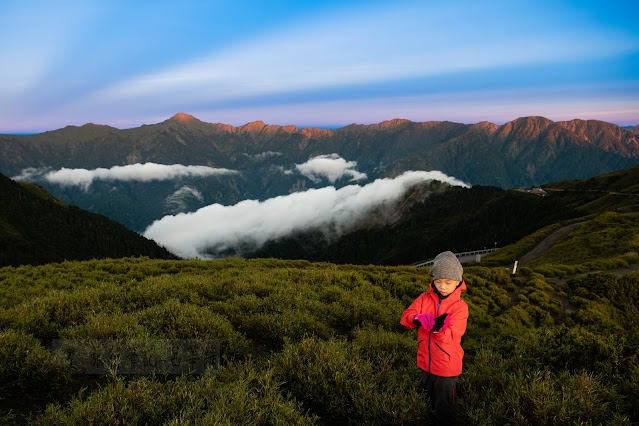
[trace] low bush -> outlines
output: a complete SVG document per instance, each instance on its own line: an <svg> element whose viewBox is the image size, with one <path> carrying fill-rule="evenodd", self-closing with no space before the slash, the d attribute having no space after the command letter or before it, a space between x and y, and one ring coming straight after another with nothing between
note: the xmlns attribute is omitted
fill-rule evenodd
<svg viewBox="0 0 639 426"><path fill-rule="evenodd" d="M381 337L371 330L365 337L349 342L342 340L320 341L314 338L304 340L294 345L287 345L276 359L277 374L284 382L286 387L296 399L301 401L312 411L318 413L325 422L336 424L409 424L423 421L429 414L427 400L419 390L413 363L407 363L407 342L397 338L390 338L381 331ZM375 346L384 347L385 351L374 350Z"/></svg>
<svg viewBox="0 0 639 426"><path fill-rule="evenodd" d="M65 407L52 403L35 423L42 425L114 424L252 424L260 425L284 424L316 424L317 417L307 412L296 402L280 392L281 383L277 381L272 369L259 368L251 362L230 364L216 372L210 372L197 380L186 376L164 382L142 377L127 382L118 378L111 384L98 391L85 396L81 392Z"/></svg>
<svg viewBox="0 0 639 426"><path fill-rule="evenodd" d="M17 330L5 330L0 333L0 401L7 398L16 399L28 399L45 397L49 394L54 394L58 389L69 381L71 371L69 365L62 360L55 359L50 351L44 348L37 339L27 333Z"/></svg>

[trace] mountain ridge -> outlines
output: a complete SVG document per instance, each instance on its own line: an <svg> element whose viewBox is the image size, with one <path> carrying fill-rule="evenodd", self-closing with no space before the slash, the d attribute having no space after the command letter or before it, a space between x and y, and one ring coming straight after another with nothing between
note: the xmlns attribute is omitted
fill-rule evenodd
<svg viewBox="0 0 639 426"><path fill-rule="evenodd" d="M202 195L187 206L187 212L214 203L230 205L246 199L264 200L294 192L329 185L343 186L353 182L345 178L336 183L300 174L296 167L318 156L339 156L370 181L382 178L394 178L410 170L439 171L473 185L490 185L505 189L526 186L535 186L568 179L582 179L639 165L639 136L610 123L593 120L575 120L556 122L543 117L522 117L502 125L486 122L466 124L443 121L415 122L398 118L368 125L352 124L338 129L269 125L259 120L237 127L220 123L206 123L191 115L179 113L160 123L122 130L100 125L70 126L58 130L35 135L0 135L0 173L10 176L21 176L24 170L94 169L143 163L197 165L238 171L235 175L194 180L178 179L140 184L129 182L93 182L90 192L54 184L43 179L36 181L63 202L106 215L132 229L140 231L165 214L164 202L186 184Z"/></svg>
<svg viewBox="0 0 639 426"><path fill-rule="evenodd" d="M341 132L351 132L355 130L392 131L407 126L412 126L424 129L431 128L444 123L450 123L466 127L486 130L491 133L505 133L518 132L512 136L531 137L537 131L542 131L546 128L555 124L587 139L600 140L591 135L602 135L602 125L606 131L612 132L619 139L633 135L638 131L639 125L629 130L604 121L575 119L567 121L553 121L541 116L534 116L522 117L500 125L485 121L470 124L458 123L447 121L431 121L417 122L406 119L396 118L372 124L352 124L336 129L323 129L315 127L307 127L299 128L294 125L273 125L267 124L260 120L250 122L236 127L229 124L219 123L211 123L202 121L191 115L180 112L162 122L128 129L120 129L107 125L88 123L81 126L74 126L70 125L63 128L30 135L18 135L0 134L4 138L16 137L26 140L30 139L42 143L45 139L45 135L52 136L59 133L68 136L74 133L84 139L94 137L97 131L110 132L133 133L141 129L159 128L174 125L182 125L200 130L207 129L221 130L230 133L238 134L247 133L262 133L271 135L280 132L289 134L298 133L308 137L329 137ZM632 143L633 155L637 155L639 148L639 143ZM83 135L83 131L91 132Z"/></svg>

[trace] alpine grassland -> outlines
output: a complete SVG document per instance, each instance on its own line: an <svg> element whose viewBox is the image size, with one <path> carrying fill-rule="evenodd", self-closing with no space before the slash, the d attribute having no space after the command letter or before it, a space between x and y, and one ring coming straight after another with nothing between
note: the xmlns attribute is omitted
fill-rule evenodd
<svg viewBox="0 0 639 426"><path fill-rule="evenodd" d="M428 397L420 387L415 359L417 349L416 332L398 324L403 310L430 285L427 268L342 265L269 259L185 260L154 260L146 258L123 258L1 268L0 275L0 418L4 423L46 425L113 424L431 424ZM506 267L471 266L463 272L469 289L463 295L471 312L462 345L465 349L464 370L457 387L460 424L511 424L516 425L563 424L630 424L639 422L639 323L639 272L620 277L590 270L559 283L549 282L544 274L527 267L514 276ZM66 352L54 350L56 341L78 342L132 342L144 353L143 342L213 341L218 343L219 360L200 372L177 374L159 370L123 373L122 358L109 359L102 374L90 374ZM634 242L619 243L631 250Z"/></svg>

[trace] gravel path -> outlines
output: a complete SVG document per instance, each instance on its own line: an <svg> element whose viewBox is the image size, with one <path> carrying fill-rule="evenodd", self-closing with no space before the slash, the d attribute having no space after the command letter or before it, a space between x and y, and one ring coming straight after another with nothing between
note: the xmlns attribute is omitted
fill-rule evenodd
<svg viewBox="0 0 639 426"><path fill-rule="evenodd" d="M553 246L557 243L557 241L579 226L580 226L590 221L589 220L572 224L561 228L551 234L543 240L529 252L522 256L517 265L522 266L533 261L541 256ZM621 278L631 272L639 271L639 263L630 265L626 268L623 268L612 271L607 271L615 274L617 278ZM637 214L636 212L626 214Z"/></svg>
<svg viewBox="0 0 639 426"><path fill-rule="evenodd" d="M621 278L628 274L628 273L636 271L639 271L639 262L635 264L631 265L627 268L620 269L612 271L617 277L617 278Z"/></svg>

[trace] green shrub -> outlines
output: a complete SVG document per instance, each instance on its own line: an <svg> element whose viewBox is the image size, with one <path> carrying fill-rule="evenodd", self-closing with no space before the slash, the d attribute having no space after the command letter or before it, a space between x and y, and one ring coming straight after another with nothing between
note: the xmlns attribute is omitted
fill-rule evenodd
<svg viewBox="0 0 639 426"><path fill-rule="evenodd" d="M130 313L120 313L122 312L110 313L106 312L90 316L83 323L65 328L59 333L61 339L112 339L135 338L141 338L148 337L148 334L144 327L138 323L137 315Z"/></svg>
<svg viewBox="0 0 639 426"><path fill-rule="evenodd" d="M216 373L210 373L195 381L185 377L163 382L147 378L140 378L127 382L118 379L112 384L87 396L79 394L65 407L55 404L49 405L44 415L34 423L43 425L110 424L253 424L261 425L315 424L317 419L303 410L298 403L286 398L279 390L281 385L275 378L272 370L262 369L251 363L229 364Z"/></svg>
<svg viewBox="0 0 639 426"><path fill-rule="evenodd" d="M222 356L246 356L250 349L250 342L243 334L235 330L227 318L204 307L182 303L174 299L169 299L165 303L140 311L136 316L138 323L153 337L163 339L194 339L215 340L219 341Z"/></svg>
<svg viewBox="0 0 639 426"><path fill-rule="evenodd" d="M611 374L619 371L627 354L625 350L625 341L617 336L612 334L598 335L580 326L569 327L559 326L533 329L521 334L505 351L517 365L518 369L529 369L533 368L550 369L557 371L567 370L573 372L586 371Z"/></svg>
<svg viewBox="0 0 639 426"><path fill-rule="evenodd" d="M514 371L510 373L502 372L501 376L506 375L506 387L489 389L481 396L484 400L482 409L475 409L468 412L468 424L519 424L542 425L567 424L607 424L613 420L628 425L630 420L619 413L621 400L614 387L608 386L601 382L600 378L589 373L583 373L574 375L566 373L555 375L546 370L537 370L533 371ZM487 393L492 398L484 398Z"/></svg>
<svg viewBox="0 0 639 426"><path fill-rule="evenodd" d="M408 424L423 421L429 412L427 401L419 392L416 372L413 363L408 364L411 368L406 368L405 350L408 344L399 339L390 340L382 332L380 337L370 336L350 343L339 340L320 341L314 338L308 339L293 345L287 345L276 359L277 373L293 396L312 411L318 413L324 421L334 424ZM366 345L379 338L383 340L377 344L392 348L389 353L377 354L371 359L370 348L362 348L359 343Z"/></svg>
<svg viewBox="0 0 639 426"><path fill-rule="evenodd" d="M0 401L9 397L14 398L29 398L40 395L43 391L53 393L60 386L68 381L70 370L64 362L53 358L51 352L46 349L32 336L20 331L7 330L0 332Z"/></svg>

